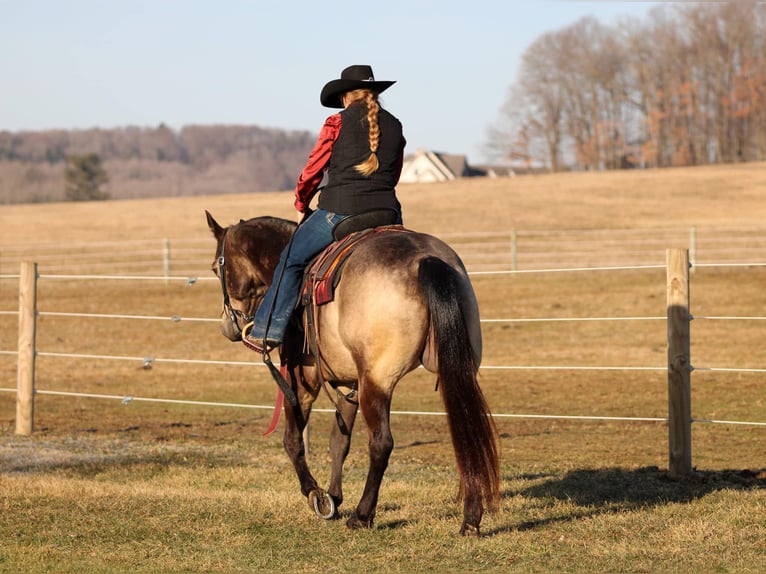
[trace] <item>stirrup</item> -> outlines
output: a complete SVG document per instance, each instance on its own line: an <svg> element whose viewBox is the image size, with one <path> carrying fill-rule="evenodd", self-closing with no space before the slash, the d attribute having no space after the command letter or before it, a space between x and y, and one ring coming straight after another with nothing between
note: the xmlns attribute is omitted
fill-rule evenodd
<svg viewBox="0 0 766 574"><path fill-rule="evenodd" d="M266 355L276 348L280 346L282 342L266 339L265 342L265 348L263 347L264 343L263 339L258 340L250 339L249 334L255 324L252 321L245 325L242 331L241 339L244 345L249 349L261 354Z"/></svg>

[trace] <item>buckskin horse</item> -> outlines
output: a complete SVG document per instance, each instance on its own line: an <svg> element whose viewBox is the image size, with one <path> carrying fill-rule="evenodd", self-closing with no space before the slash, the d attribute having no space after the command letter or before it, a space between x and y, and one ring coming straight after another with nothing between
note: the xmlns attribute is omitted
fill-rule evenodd
<svg viewBox="0 0 766 574"><path fill-rule="evenodd" d="M477 379L482 349L477 299L460 258L447 244L433 236L399 228L379 228L357 243L346 259L331 301L318 306L310 302L300 308L280 350L286 390L284 447L297 473L301 491L320 518L339 518L338 508L343 500L342 469L350 447L351 435L359 406L368 429L369 469L362 497L346 523L349 528L369 528L373 525L381 482L394 444L390 426L391 399L399 379L421 365L438 376L436 382L443 398L460 480L460 492L464 504L461 535L479 536L483 509L496 507L499 496L499 455L495 426ZM281 251L286 247L297 225L290 221L268 216L256 217L224 228L206 211L208 225L218 243L212 268L221 281L224 303L221 331L229 339L237 342L272 280ZM330 438L331 473L328 491L322 490L308 468L302 433L309 419L311 409L323 386L337 411ZM303 340L312 332L316 356L306 361L305 348L313 346Z"/></svg>

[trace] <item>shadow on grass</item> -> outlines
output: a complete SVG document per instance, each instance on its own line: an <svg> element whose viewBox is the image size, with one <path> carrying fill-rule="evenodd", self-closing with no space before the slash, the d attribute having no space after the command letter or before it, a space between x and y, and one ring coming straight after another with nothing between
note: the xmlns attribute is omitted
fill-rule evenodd
<svg viewBox="0 0 766 574"><path fill-rule="evenodd" d="M14 437L8 440L0 440L0 473L23 474L40 474L50 472L62 472L85 478L99 475L105 472L141 466L148 472L153 468L159 470L172 465L187 467L232 465L241 466L248 462L223 449L214 450L197 446L156 441L151 443L108 439L98 440L91 438L73 436L65 439L30 439L26 437Z"/></svg>
<svg viewBox="0 0 766 574"><path fill-rule="evenodd" d="M620 512L668 504L693 502L715 491L726 490L752 491L766 488L766 469L746 470L696 471L689 477L677 479L670 477L669 473L656 467L644 467L631 470L615 468L572 471L560 477L553 475L520 476L513 479L528 480L548 479L542 482L519 489L503 491L502 496L508 498L518 495L527 498L565 501L578 506L570 513L499 528L488 534L517 530L529 530L549 523L569 521L611 512Z"/></svg>

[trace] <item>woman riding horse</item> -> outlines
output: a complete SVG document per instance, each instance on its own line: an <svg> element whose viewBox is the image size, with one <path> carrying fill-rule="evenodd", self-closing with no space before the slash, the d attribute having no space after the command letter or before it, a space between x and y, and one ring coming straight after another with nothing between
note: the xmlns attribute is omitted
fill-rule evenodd
<svg viewBox="0 0 766 574"><path fill-rule="evenodd" d="M301 361L304 333L289 322L299 295L305 265L332 241L340 227L355 229L402 223L401 208L394 189L401 171L405 143L400 122L378 104L378 95L395 82L375 80L369 65L345 68L340 78L325 85L319 99L324 106L344 109L327 119L295 189L299 224L271 217L257 217L223 229L208 212L208 224L218 243L214 267L223 288L225 316L220 329L231 341L240 340L263 355L267 365L272 365L265 353L280 344L287 374L284 443L304 494L322 518L337 518L343 498L342 472L359 408L368 427L369 469L361 499L346 522L350 528L369 528L373 525L381 482L394 446L390 423L392 393L403 376L421 365L437 375L457 462L463 506L462 535L477 536L485 506L494 507L499 499L499 455L495 428L477 378L482 349L477 300L465 269L455 251L434 236L403 230L401 225L371 232L348 253L333 299L323 304L309 303L301 313L305 333L313 332L316 351L314 361ZM321 489L308 467L302 433L308 422L312 406L323 386L334 399L336 417L330 440L332 467L328 492ZM320 194L317 210L307 216L309 203L317 191L325 170L329 181ZM243 335L244 323L254 314L254 327Z"/></svg>

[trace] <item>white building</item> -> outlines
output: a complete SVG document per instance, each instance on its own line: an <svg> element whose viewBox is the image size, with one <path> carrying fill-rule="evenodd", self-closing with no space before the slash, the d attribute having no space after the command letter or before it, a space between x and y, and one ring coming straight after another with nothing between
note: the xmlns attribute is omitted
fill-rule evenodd
<svg viewBox="0 0 766 574"><path fill-rule="evenodd" d="M455 155L419 149L413 155L407 156L404 160L400 179L400 183L421 183L450 181L458 178L483 176L494 177L514 175L510 168L494 167L475 168L468 165L466 155Z"/></svg>

